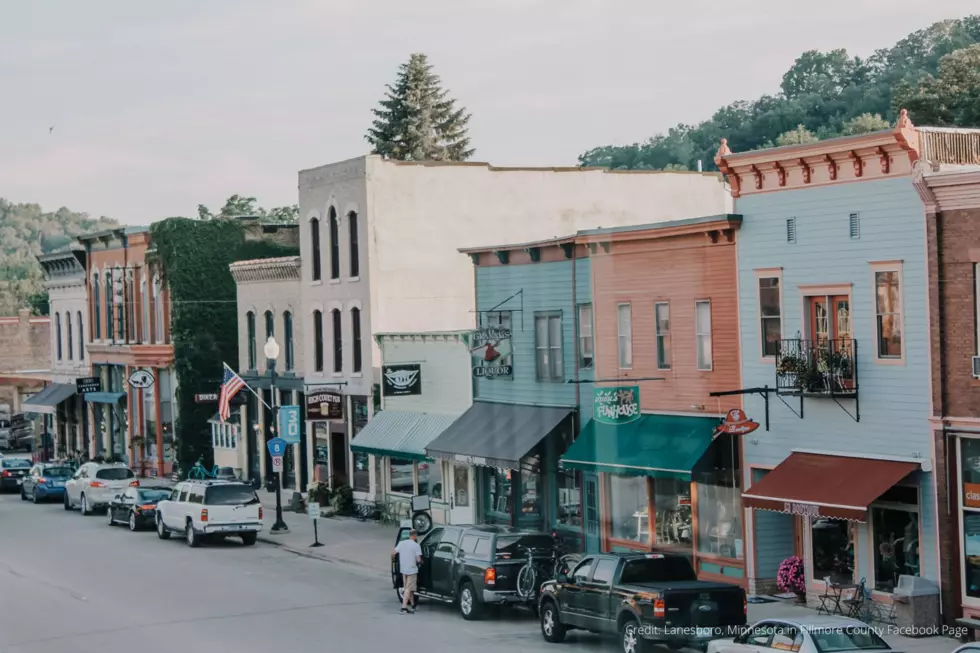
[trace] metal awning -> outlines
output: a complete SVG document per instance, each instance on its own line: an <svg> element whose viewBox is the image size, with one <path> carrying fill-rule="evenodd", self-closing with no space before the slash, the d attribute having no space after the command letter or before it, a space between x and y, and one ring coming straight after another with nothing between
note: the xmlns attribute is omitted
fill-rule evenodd
<svg viewBox="0 0 980 653"><path fill-rule="evenodd" d="M122 392L93 392L89 393L85 393L84 397L86 402L102 404L117 404L119 400L126 396L126 393Z"/></svg>
<svg viewBox="0 0 980 653"><path fill-rule="evenodd" d="M41 414L54 414L58 405L67 399L76 394L76 388L74 384L52 383L47 386L41 391L24 401L23 406L23 412Z"/></svg>
<svg viewBox="0 0 980 653"><path fill-rule="evenodd" d="M374 454L378 456L417 460L428 460L424 448L457 419L459 415L447 415L388 410L383 410L375 415L357 435L351 443L351 451Z"/></svg>

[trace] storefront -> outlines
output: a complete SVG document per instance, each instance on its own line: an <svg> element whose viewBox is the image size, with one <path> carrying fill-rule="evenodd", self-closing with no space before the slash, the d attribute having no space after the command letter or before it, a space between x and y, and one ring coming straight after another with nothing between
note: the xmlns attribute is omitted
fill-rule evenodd
<svg viewBox="0 0 980 653"><path fill-rule="evenodd" d="M957 470L959 474L958 491L952 495L958 496L960 569L961 602L965 616L980 617L980 437L960 435L956 439L956 450Z"/></svg>

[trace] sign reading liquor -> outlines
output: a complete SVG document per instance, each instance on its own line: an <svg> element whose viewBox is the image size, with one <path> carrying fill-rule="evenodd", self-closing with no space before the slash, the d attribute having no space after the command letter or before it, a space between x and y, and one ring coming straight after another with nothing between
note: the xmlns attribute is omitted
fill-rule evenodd
<svg viewBox="0 0 980 653"><path fill-rule="evenodd" d="M315 391L315 390L306 395L307 413L307 419L312 420L326 420L343 419L343 415L344 395L335 392L323 391Z"/></svg>
<svg viewBox="0 0 980 653"><path fill-rule="evenodd" d="M736 408L729 411L726 416L724 421L715 428L715 434L745 435L758 429L760 425L755 422L750 420L741 409Z"/></svg>
<svg viewBox="0 0 980 653"><path fill-rule="evenodd" d="M421 395L421 368L420 364L402 364L382 366L383 386L383 396Z"/></svg>
<svg viewBox="0 0 980 653"><path fill-rule="evenodd" d="M511 339L512 333L510 328L498 327L489 327L473 332L471 339L471 355L473 362L473 376L483 378L510 378L514 375L511 362L512 348Z"/></svg>
<svg viewBox="0 0 980 653"><path fill-rule="evenodd" d="M619 386L621 387L594 388L594 418L596 422L614 425L626 424L636 420L640 417L640 395L639 386Z"/></svg>

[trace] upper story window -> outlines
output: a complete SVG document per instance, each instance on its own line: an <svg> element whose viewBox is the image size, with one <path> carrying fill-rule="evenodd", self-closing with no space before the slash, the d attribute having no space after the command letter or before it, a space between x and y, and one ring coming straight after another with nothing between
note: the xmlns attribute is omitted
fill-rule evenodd
<svg viewBox="0 0 980 653"><path fill-rule="evenodd" d="M880 360L900 360L903 355L903 333L901 297L901 267L879 264L874 266L875 303L876 317L876 357Z"/></svg>
<svg viewBox="0 0 980 653"><path fill-rule="evenodd" d="M338 308L331 310L332 320L333 356L333 372L338 373L343 371L342 342L342 325L341 312Z"/></svg>
<svg viewBox="0 0 980 653"><path fill-rule="evenodd" d="M631 322L631 305L628 303L618 304L617 311L617 329L618 351L618 364L621 369L628 369L632 367L633 361L632 343Z"/></svg>
<svg viewBox="0 0 980 653"><path fill-rule="evenodd" d="M58 361L62 361L62 333L61 314L56 312L55 317L56 330L55 334L56 342L56 355Z"/></svg>
<svg viewBox="0 0 980 653"><path fill-rule="evenodd" d="M291 372L294 368L294 345L293 320L291 312L287 311L283 314L284 336L285 370Z"/></svg>
<svg viewBox="0 0 980 653"><path fill-rule="evenodd" d="M975 291L975 306L976 312L975 319L976 341L976 349L977 355L980 355L980 263L974 263Z"/></svg>
<svg viewBox="0 0 980 653"><path fill-rule="evenodd" d="M249 311L246 316L247 337L248 357L248 370L255 370L257 361L256 336L256 322L254 312Z"/></svg>
<svg viewBox="0 0 980 653"><path fill-rule="evenodd" d="M330 264L331 279L340 279L340 253L338 217L335 209L331 207L329 212Z"/></svg>
<svg viewBox="0 0 980 653"><path fill-rule="evenodd" d="M156 275L153 281L153 297L155 318L155 340L157 344L163 344L165 333L164 308L164 304L162 280Z"/></svg>
<svg viewBox="0 0 980 653"><path fill-rule="evenodd" d="M314 352L314 372L323 372L324 366L324 350L323 327L323 316L322 311L316 310L313 313L313 330Z"/></svg>
<svg viewBox="0 0 980 653"><path fill-rule="evenodd" d="M564 381L562 339L562 321L560 313L535 313L535 348L537 381Z"/></svg>
<svg viewBox="0 0 980 653"><path fill-rule="evenodd" d="M713 365L712 356L711 311L711 305L709 300L703 300L695 302L696 333L697 349L697 370L710 371Z"/></svg>
<svg viewBox="0 0 980 653"><path fill-rule="evenodd" d="M312 272L312 280L317 281L321 280L321 257L320 234L320 222L318 218L312 218L309 223L311 244Z"/></svg>
<svg viewBox="0 0 980 653"><path fill-rule="evenodd" d="M135 315L136 317L135 287L133 273L133 269L127 269L125 273L124 300L125 304L126 324L125 340L128 342L134 341L137 337Z"/></svg>
<svg viewBox="0 0 980 653"><path fill-rule="evenodd" d="M94 340L99 340L101 337L101 304L100 300L101 288L99 282L99 274L95 273L92 277L93 303L92 308L94 335Z"/></svg>
<svg viewBox="0 0 980 653"><path fill-rule="evenodd" d="M274 315L271 310L267 310L264 315L265 327L265 339L267 340L275 335L274 322Z"/></svg>
<svg viewBox="0 0 980 653"><path fill-rule="evenodd" d="M78 310L77 315L78 344L79 356L79 360L85 360L85 350L84 329L83 325L82 312Z"/></svg>
<svg viewBox="0 0 980 653"><path fill-rule="evenodd" d="M114 339L113 308L114 301L112 277L113 275L111 270L106 270L105 275L105 300L106 308L105 312L106 318L106 339L109 343Z"/></svg>
<svg viewBox="0 0 980 653"><path fill-rule="evenodd" d="M579 366L584 369L589 369L593 367L594 361L594 342L593 319L593 308L591 304L579 304L578 310Z"/></svg>
<svg viewBox="0 0 980 653"><path fill-rule="evenodd" d="M146 276L142 273L140 283L140 294L141 316L141 322L139 332L139 338L141 343L148 343L150 339L149 335L150 325L150 307L148 287L148 281Z"/></svg>
<svg viewBox="0 0 980 653"><path fill-rule="evenodd" d="M349 232L350 262L350 277L359 277L359 255L358 214L352 210L348 215Z"/></svg>
<svg viewBox="0 0 980 653"><path fill-rule="evenodd" d="M671 369L671 351L670 328L669 303L663 302L654 305L658 369Z"/></svg>
<svg viewBox="0 0 980 653"><path fill-rule="evenodd" d="M352 357L353 373L359 373L362 371L361 312L359 308L355 307L351 309L352 335Z"/></svg>
<svg viewBox="0 0 980 653"><path fill-rule="evenodd" d="M74 359L73 350L74 345L71 312L65 312L66 330L67 359L70 361Z"/></svg>
<svg viewBox="0 0 980 653"><path fill-rule="evenodd" d="M780 277L776 276L760 277L758 283L761 343L763 357L773 357L777 355L782 337L781 310L781 300Z"/></svg>

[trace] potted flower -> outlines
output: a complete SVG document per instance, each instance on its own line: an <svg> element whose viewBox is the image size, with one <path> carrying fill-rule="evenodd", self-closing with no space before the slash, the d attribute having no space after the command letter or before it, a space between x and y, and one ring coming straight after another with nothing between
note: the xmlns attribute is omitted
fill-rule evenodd
<svg viewBox="0 0 980 653"><path fill-rule="evenodd" d="M806 604L806 593L805 570L803 560L796 556L792 556L785 559L780 565L777 576L777 585L780 590L796 594L798 603Z"/></svg>
<svg viewBox="0 0 980 653"><path fill-rule="evenodd" d="M777 369L777 376L784 380L783 387L799 387L799 383L798 379L799 375L805 372L806 367L806 363L804 359L800 357L792 355L785 355L780 357Z"/></svg>

